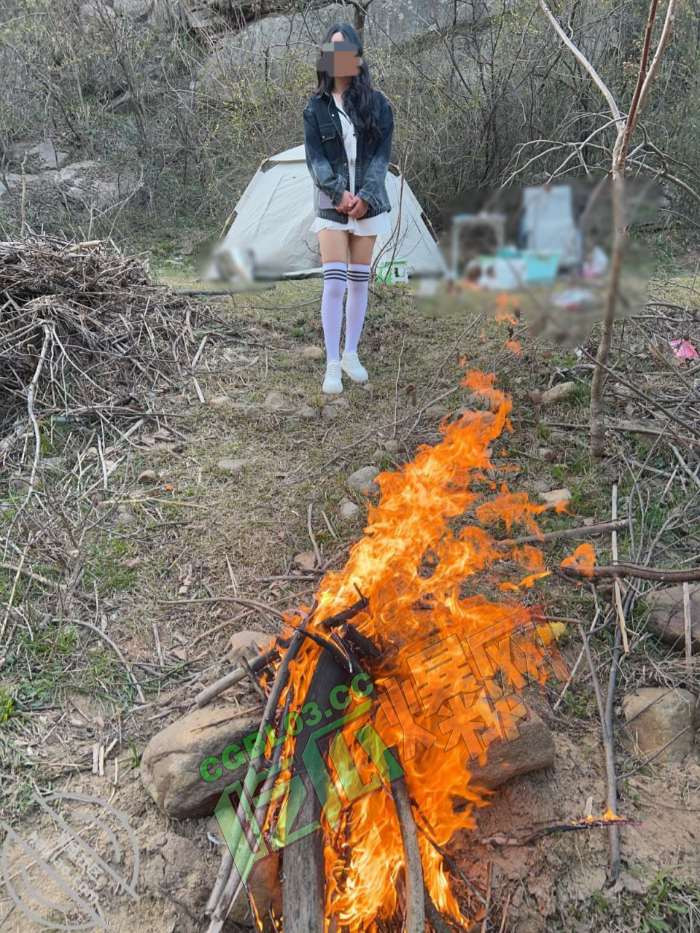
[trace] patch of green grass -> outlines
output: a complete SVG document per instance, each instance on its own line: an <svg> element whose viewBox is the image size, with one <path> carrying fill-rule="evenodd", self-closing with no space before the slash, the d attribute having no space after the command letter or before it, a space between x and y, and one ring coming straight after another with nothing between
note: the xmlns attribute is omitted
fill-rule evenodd
<svg viewBox="0 0 700 933"><path fill-rule="evenodd" d="M591 387L589 383L581 382L577 382L575 388L568 399L571 405L574 405L586 408L590 406L591 391Z"/></svg>
<svg viewBox="0 0 700 933"><path fill-rule="evenodd" d="M672 933L672 931L689 931L697 929L700 918L700 887L674 878L664 871L656 879L644 898L643 912L639 929L644 933Z"/></svg>
<svg viewBox="0 0 700 933"><path fill-rule="evenodd" d="M6 723L13 715L15 708L15 704L14 699L10 693L4 688L0 688L0 725Z"/></svg>
<svg viewBox="0 0 700 933"><path fill-rule="evenodd" d="M8 658L7 665L9 672L18 677L16 696L17 704L23 708L36 708L44 705L53 698L57 689L65 679L69 660L77 648L77 629L70 624L59 627L51 627L35 630L32 637L27 631L19 633L13 654Z"/></svg>
<svg viewBox="0 0 700 933"><path fill-rule="evenodd" d="M88 589L96 584L100 593L105 594L125 591L131 589L136 579L136 570L125 566L124 561L134 554L133 546L130 542L118 537L104 537L93 544L89 552L84 571L84 579Z"/></svg>

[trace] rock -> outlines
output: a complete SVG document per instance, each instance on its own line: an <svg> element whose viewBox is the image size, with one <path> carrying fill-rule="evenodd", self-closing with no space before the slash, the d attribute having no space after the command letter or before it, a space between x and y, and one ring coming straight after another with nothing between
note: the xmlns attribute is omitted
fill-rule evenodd
<svg viewBox="0 0 700 933"><path fill-rule="evenodd" d="M551 508L554 508L560 502L569 503L571 499L571 493L566 487L545 492L541 492L539 495L540 499Z"/></svg>
<svg viewBox="0 0 700 933"><path fill-rule="evenodd" d="M243 630L232 635L229 641L227 652L230 659L234 666L239 666L244 657L249 660L259 654L261 650L269 646L272 639L272 635L256 630Z"/></svg>
<svg viewBox="0 0 700 933"><path fill-rule="evenodd" d="M268 393L263 403L265 408L269 411L280 411L286 408L287 406L286 400L281 392L277 390L273 390Z"/></svg>
<svg viewBox="0 0 700 933"><path fill-rule="evenodd" d="M399 442L395 439L389 439L385 441L384 440L383 445L384 449L390 453L397 453L400 448Z"/></svg>
<svg viewBox="0 0 700 933"><path fill-rule="evenodd" d="M308 404L304 404L297 412L298 416L305 419L315 419L318 415L318 410Z"/></svg>
<svg viewBox="0 0 700 933"><path fill-rule="evenodd" d="M249 461L242 459L221 458L216 465L219 472L234 476L239 476L243 471Z"/></svg>
<svg viewBox="0 0 700 933"><path fill-rule="evenodd" d="M647 627L665 642L671 645L681 652L685 652L685 628L683 602L683 584L661 589L652 592L645 597L649 610ZM691 629L691 645L693 654L700 653L700 583L689 584Z"/></svg>
<svg viewBox="0 0 700 933"><path fill-rule="evenodd" d="M38 161L42 169L59 169L66 164L69 158L68 153L56 149L53 142L50 140L38 144L26 150L28 156L33 156Z"/></svg>
<svg viewBox="0 0 700 933"><path fill-rule="evenodd" d="M232 407L232 401L230 397L226 395L222 395L211 398L208 403L210 407L218 410Z"/></svg>
<svg viewBox="0 0 700 933"><path fill-rule="evenodd" d="M495 789L514 777L538 770L553 767L555 756L554 740L549 729L542 719L533 711L529 711L528 718L518 723L518 736L511 740L496 740L488 747L486 764L482 765L475 759L469 760L468 765L472 784Z"/></svg>
<svg viewBox="0 0 700 933"><path fill-rule="evenodd" d="M687 690L650 687L640 689L624 697L622 705L629 737L644 757L656 755L655 761L676 762L682 761L693 748L696 698Z"/></svg>
<svg viewBox="0 0 700 933"><path fill-rule="evenodd" d="M366 466L357 470L350 475L347 480L347 484L349 488L365 495L369 495L379 492L379 487L374 481L375 477L379 474L379 469L374 466Z"/></svg>
<svg viewBox="0 0 700 933"><path fill-rule="evenodd" d="M342 21L347 18L347 7L334 3L316 9L312 6L291 14L264 16L251 22L246 28L231 32L229 19L220 15L225 5L210 1L205 3L183 5L183 12L190 30L207 35L212 52L204 63L199 78L206 93L224 100L231 98L241 68L261 78L267 75L271 81L283 81L285 61L290 59L305 62L311 61L315 54L312 37L323 35L329 23ZM364 28L364 39L367 48L377 49L404 43L414 36L454 28L454 23L470 23L477 15L470 5L448 5L428 0L374 0L371 13Z"/></svg>
<svg viewBox="0 0 700 933"><path fill-rule="evenodd" d="M441 420L449 415L449 410L446 406L440 405L432 405L426 409L425 414L427 417Z"/></svg>
<svg viewBox="0 0 700 933"><path fill-rule="evenodd" d="M117 172L105 164L92 160L86 160L81 162L68 164L56 173L55 182L63 191L67 199L84 207L91 206L101 208L109 207L135 192L140 183L134 174Z"/></svg>
<svg viewBox="0 0 700 933"><path fill-rule="evenodd" d="M260 715L241 716L234 709L209 706L190 713L170 725L151 738L142 756L140 772L144 786L159 808L170 816L183 819L212 815L225 786L243 778L248 760L242 749L243 740L258 729Z"/></svg>
<svg viewBox="0 0 700 933"><path fill-rule="evenodd" d="M139 474L137 478L137 482L144 484L156 483L158 481L157 476L154 470L150 469L146 469Z"/></svg>
<svg viewBox="0 0 700 933"><path fill-rule="evenodd" d="M325 355L324 350L318 346L311 345L303 348L301 352L302 357L308 360L322 360Z"/></svg>
<svg viewBox="0 0 700 933"><path fill-rule="evenodd" d="M321 410L321 415L323 419L328 420L334 420L340 416L342 412L339 408L335 406L330 404L325 404Z"/></svg>
<svg viewBox="0 0 700 933"><path fill-rule="evenodd" d="M358 517L361 511L359 507L355 502L346 499L341 502L339 510L339 514L342 519L347 522L355 521Z"/></svg>
<svg viewBox="0 0 700 933"><path fill-rule="evenodd" d="M294 556L293 561L294 564L297 569L308 572L314 570L316 567L316 557L314 551L305 551L307 552L302 552Z"/></svg>
<svg viewBox="0 0 700 933"><path fill-rule="evenodd" d="M562 401L572 395L576 388L576 383L572 381L560 383L541 393L540 398L540 404L545 405L550 405Z"/></svg>
<svg viewBox="0 0 700 933"><path fill-rule="evenodd" d="M556 458L556 453L553 449L546 447L542 447L538 449L538 454L541 459L545 462L553 462Z"/></svg>

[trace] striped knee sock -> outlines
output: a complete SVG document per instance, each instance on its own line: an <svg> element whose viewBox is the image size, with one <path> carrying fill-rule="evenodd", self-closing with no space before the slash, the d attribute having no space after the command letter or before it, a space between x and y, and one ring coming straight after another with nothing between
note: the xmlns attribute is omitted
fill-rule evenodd
<svg viewBox="0 0 700 933"><path fill-rule="evenodd" d="M365 264L350 263L347 274L348 282L348 293L346 303L346 317L345 352L356 353L364 322L368 301L369 279L370 266Z"/></svg>
<svg viewBox="0 0 700 933"><path fill-rule="evenodd" d="M321 314L326 351L327 362L340 361L340 337L342 324L343 300L346 288L347 272L347 264L343 262L328 262L323 264L323 273L324 283L321 307Z"/></svg>

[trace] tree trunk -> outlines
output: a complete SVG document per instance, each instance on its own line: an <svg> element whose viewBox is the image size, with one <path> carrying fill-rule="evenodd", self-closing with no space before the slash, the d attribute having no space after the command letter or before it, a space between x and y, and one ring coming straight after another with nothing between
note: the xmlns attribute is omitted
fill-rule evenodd
<svg viewBox="0 0 700 933"><path fill-rule="evenodd" d="M610 349L623 261L627 238L625 199L625 152L623 146L625 131L624 126L619 129L613 154L612 179L613 226L614 230L610 277L600 338L591 388L590 417L590 440L591 454L597 458L603 457L605 453L605 431L603 403L603 392L606 373L604 368L607 364Z"/></svg>

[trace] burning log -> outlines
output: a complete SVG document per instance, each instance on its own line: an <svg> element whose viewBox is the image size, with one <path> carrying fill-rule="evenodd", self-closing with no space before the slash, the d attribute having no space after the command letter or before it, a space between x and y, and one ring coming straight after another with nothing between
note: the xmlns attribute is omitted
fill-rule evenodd
<svg viewBox="0 0 700 933"><path fill-rule="evenodd" d="M405 933L424 933L426 914L423 874L416 828L411 809L411 805L404 777L399 777L392 783L391 789L395 805L402 838L405 860L406 888L406 912ZM395 747L392 752L398 755Z"/></svg>
<svg viewBox="0 0 700 933"><path fill-rule="evenodd" d="M283 913L285 920L285 933L306 933L324 928L325 895L325 869L323 840L320 825L322 813L322 802L328 800L331 789L326 775L310 774L303 760L309 741L314 741L313 732L316 726L305 726L295 742L293 774L300 782L299 787L303 797L297 821L302 826L318 826L315 830L283 850ZM322 654L314 671L312 680L304 700L304 706L310 703L323 704L333 688L348 682L346 670L327 654ZM331 737L329 732L318 745L318 752L325 756Z"/></svg>

